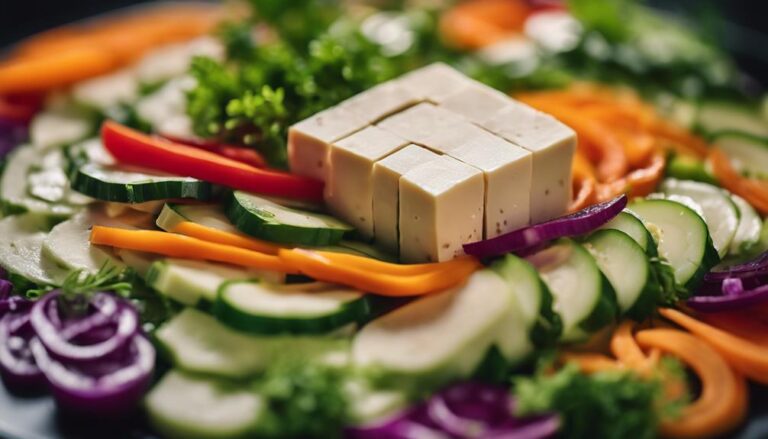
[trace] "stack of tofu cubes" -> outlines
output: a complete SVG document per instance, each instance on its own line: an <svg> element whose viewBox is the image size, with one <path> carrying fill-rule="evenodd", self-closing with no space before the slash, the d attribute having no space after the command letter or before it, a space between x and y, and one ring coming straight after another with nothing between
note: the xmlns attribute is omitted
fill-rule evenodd
<svg viewBox="0 0 768 439"><path fill-rule="evenodd" d="M445 64L438 62L368 90L292 126L289 132L288 151L291 172L325 181L325 202L332 213L354 225L360 233L400 256L402 262L446 261L463 254L462 244L492 237L565 214L571 195L571 165L576 143L574 131L554 118L525 105L504 94L471 79Z"/></svg>

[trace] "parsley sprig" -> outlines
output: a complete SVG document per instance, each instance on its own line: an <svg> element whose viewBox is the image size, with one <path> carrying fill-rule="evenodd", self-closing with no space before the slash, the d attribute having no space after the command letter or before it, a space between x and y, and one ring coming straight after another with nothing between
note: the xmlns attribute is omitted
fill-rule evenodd
<svg viewBox="0 0 768 439"><path fill-rule="evenodd" d="M127 270L106 263L95 273L90 273L83 269L71 271L63 282L59 299L60 310L66 315L73 317L85 315L92 298L96 293L110 291L126 298L131 292L132 284L129 280L130 276Z"/></svg>

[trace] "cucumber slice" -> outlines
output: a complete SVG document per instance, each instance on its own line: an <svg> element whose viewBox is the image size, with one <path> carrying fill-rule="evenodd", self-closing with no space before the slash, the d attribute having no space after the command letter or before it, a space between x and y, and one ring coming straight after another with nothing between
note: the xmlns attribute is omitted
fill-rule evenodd
<svg viewBox="0 0 768 439"><path fill-rule="evenodd" d="M762 221L754 209L746 200L735 194L731 194L730 197L738 209L740 218L736 232L729 248L729 254L733 256L738 256L744 254L749 253L760 240L762 227Z"/></svg>
<svg viewBox="0 0 768 439"><path fill-rule="evenodd" d="M309 359L337 350L346 344L346 340L327 336L319 337L258 337L236 331L225 325L212 316L193 308L186 308L157 330L155 335L161 347L170 357L173 365L189 372L238 379L251 377L264 371L267 366L282 357L293 356Z"/></svg>
<svg viewBox="0 0 768 439"><path fill-rule="evenodd" d="M226 282L235 280L264 279L274 283L284 280L285 275L281 273L242 269L220 264L192 260L174 259L169 258L156 261L150 267L146 276L146 281L149 286L164 295L184 305L194 306L203 301L211 304L216 301L219 288Z"/></svg>
<svg viewBox="0 0 768 439"><path fill-rule="evenodd" d="M661 188L665 194L690 197L700 207L714 245L721 258L727 254L739 224L739 210L727 192L717 187L705 183L668 179L662 183Z"/></svg>
<svg viewBox="0 0 768 439"><path fill-rule="evenodd" d="M156 225L160 228L166 231L172 231L181 222L190 221L204 226L231 233L240 233L224 214L219 205L187 205L166 203L156 221Z"/></svg>
<svg viewBox="0 0 768 439"><path fill-rule="evenodd" d="M117 267L123 268L124 264L112 255L109 251L90 244L90 233L93 223L102 223L103 218L99 218L96 214L90 211L84 211L65 221L55 226L46 237L43 242L43 251L53 260L62 266L72 270L85 270L91 273L96 273L106 264Z"/></svg>
<svg viewBox="0 0 768 439"><path fill-rule="evenodd" d="M674 270L674 276L677 283L690 290L695 289L704 274L710 270L719 260L719 256L712 242L706 223L700 215L688 206L677 201L666 199L647 199L633 202L629 209L638 214L658 238L658 249L660 256L668 262Z"/></svg>
<svg viewBox="0 0 768 439"><path fill-rule="evenodd" d="M182 198L205 200L212 198L212 187L210 183L187 177L182 177L156 173L149 171L117 166L105 166L89 163L79 168L73 175L72 188L84 194L100 200L127 203L139 203L156 200Z"/></svg>
<svg viewBox="0 0 768 439"><path fill-rule="evenodd" d="M253 435L265 411L265 404L260 396L246 387L233 385L193 376L173 370L166 374L154 388L146 395L145 404L152 425L163 435L170 438L222 438L243 437Z"/></svg>
<svg viewBox="0 0 768 439"><path fill-rule="evenodd" d="M82 166L88 163L92 163L105 166L115 165L116 162L109 152L108 152L99 138L93 138L69 146L63 149L64 154L67 162L66 170L68 175L72 175Z"/></svg>
<svg viewBox="0 0 768 439"><path fill-rule="evenodd" d="M363 292L335 287L327 290L310 292L282 288L264 283L244 282L231 282L221 287L214 309L214 314L224 323L241 331L258 334L294 333L292 334L325 333L349 324L358 322L368 315L369 306Z"/></svg>
<svg viewBox="0 0 768 439"><path fill-rule="evenodd" d="M259 196L240 191L234 191L227 210L227 215L234 225L241 231L247 234L270 241L315 246L326 246L338 243L344 235L353 230L351 226L331 216L327 215L302 211L279 205Z"/></svg>
<svg viewBox="0 0 768 439"><path fill-rule="evenodd" d="M48 224L45 218L29 214L6 217L0 221L0 265L8 271L38 285L60 285L69 272L49 259L42 251L43 243L47 235Z"/></svg>
<svg viewBox="0 0 768 439"><path fill-rule="evenodd" d="M341 240L337 245L333 246L317 248L321 250L333 252L345 253L377 259L383 261L397 263L398 259L396 256L370 244L364 243L359 241L345 240Z"/></svg>
<svg viewBox="0 0 768 439"><path fill-rule="evenodd" d="M352 361L373 379L401 384L405 382L418 388L433 388L455 379L469 377L482 361L487 351L496 343L514 300L513 292L502 278L490 270L482 270L473 274L464 285L442 292L417 299L373 321L361 329L352 342Z"/></svg>
<svg viewBox="0 0 768 439"><path fill-rule="evenodd" d="M36 149L45 149L67 145L84 139L95 132L96 120L95 114L70 106L65 108L47 110L35 116L30 125L29 132L30 141Z"/></svg>
<svg viewBox="0 0 768 439"><path fill-rule="evenodd" d="M27 191L30 196L41 200L50 203L75 205L79 206L91 203L93 200L78 193L72 190L69 185L69 179L65 171L66 161L64 154L60 149L55 149L47 153L41 158L40 162L30 167L27 177Z"/></svg>
<svg viewBox="0 0 768 439"><path fill-rule="evenodd" d="M23 146L16 149L7 159L5 167L0 180L0 207L3 214L9 215L28 212L33 214L50 217L54 221L68 218L77 211L80 207L59 203L50 203L32 195L28 191L29 187L27 183L29 174L40 168L41 152L28 146Z"/></svg>
<svg viewBox="0 0 768 439"><path fill-rule="evenodd" d="M757 136L768 137L768 125L760 115L758 109L751 108L747 106L729 102L706 102L700 105L697 117L696 125L698 129L710 135L725 131L739 131Z"/></svg>
<svg viewBox="0 0 768 439"><path fill-rule="evenodd" d="M611 285L599 268L595 260L585 248L571 239L559 239L551 246L527 258L539 271L541 278L548 287L554 297L554 310L562 317L563 329L562 340L567 341L579 340L611 323L617 316L617 303L616 294Z"/></svg>
<svg viewBox="0 0 768 439"><path fill-rule="evenodd" d="M110 74L97 77L75 84L72 90L72 96L75 102L80 104L102 112L110 109L122 103L129 103L134 101L138 97L139 86L136 74L133 70L125 69Z"/></svg>
<svg viewBox="0 0 768 439"><path fill-rule="evenodd" d="M390 389L377 389L372 387L367 381L357 378L349 378L344 382L343 389L347 400L348 416L351 423L355 425L365 425L385 419L393 415L406 408L409 402L408 395L404 392L400 390Z"/></svg>
<svg viewBox="0 0 768 439"><path fill-rule="evenodd" d="M683 180L692 180L712 184L717 184L717 181L708 168L707 163L697 158L678 154L671 157L668 163L666 173L670 177Z"/></svg>
<svg viewBox="0 0 768 439"><path fill-rule="evenodd" d="M551 345L559 339L562 331L562 322L559 315L553 309L553 296L534 268L529 262L512 254L508 254L494 263L491 268L511 286L519 304L522 317L531 340L536 346L544 346Z"/></svg>
<svg viewBox="0 0 768 439"><path fill-rule="evenodd" d="M114 251L126 266L131 267L138 276L146 281L147 275L152 265L158 258L158 256L153 254L147 253L124 249L115 248Z"/></svg>
<svg viewBox="0 0 768 439"><path fill-rule="evenodd" d="M747 175L759 178L768 178L768 134L764 137L760 137L741 132L724 132L714 137L714 142L727 154L735 168L741 172Z"/></svg>
<svg viewBox="0 0 768 439"><path fill-rule="evenodd" d="M619 308L622 313L637 320L641 320L648 316L652 313L661 294L661 288L654 274L650 263L643 249L630 236L618 230L607 229L595 232L585 239L584 246L594 258L603 274L607 277L616 293Z"/></svg>
<svg viewBox="0 0 768 439"><path fill-rule="evenodd" d="M638 216L630 211L625 209L610 221L599 229L613 229L623 232L633 239L645 252L648 257L653 257L657 256L657 247L652 235L643 222Z"/></svg>

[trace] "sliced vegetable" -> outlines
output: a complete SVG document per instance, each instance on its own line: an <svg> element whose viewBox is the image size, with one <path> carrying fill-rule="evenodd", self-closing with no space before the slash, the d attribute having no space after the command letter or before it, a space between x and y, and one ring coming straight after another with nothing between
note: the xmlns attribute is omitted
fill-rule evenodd
<svg viewBox="0 0 768 439"><path fill-rule="evenodd" d="M768 177L766 169L768 165L768 134L764 137L757 137L749 134L737 132L725 132L715 137L714 142L720 149L726 153L732 164L737 170L747 176L764 179Z"/></svg>
<svg viewBox="0 0 768 439"><path fill-rule="evenodd" d="M768 186L765 181L760 179L742 176L734 167L729 158L720 148L711 148L708 159L712 166L713 172L721 185L730 191L742 197L747 201L758 211L762 214L768 214Z"/></svg>
<svg viewBox="0 0 768 439"><path fill-rule="evenodd" d="M45 378L42 372L35 362L30 349L30 341L35 338L35 333L29 321L29 311L33 303L24 299L11 301L5 296L0 303L0 320L0 376L5 384L11 389L23 391L38 390L45 387Z"/></svg>
<svg viewBox="0 0 768 439"><path fill-rule="evenodd" d="M305 212L283 206L253 194L239 191L234 191L226 213L234 225L242 232L268 241L315 246L333 245L339 242L343 236L353 230L351 226L331 216L309 212Z"/></svg>
<svg viewBox="0 0 768 439"><path fill-rule="evenodd" d="M747 253L759 242L763 224L761 219L750 204L740 196L731 193L731 198L739 210L739 223L736 232L729 248L729 254L735 256Z"/></svg>
<svg viewBox="0 0 768 439"><path fill-rule="evenodd" d="M181 176L188 176L238 189L271 195L313 200L322 200L323 183L317 181L277 171L259 169L218 155L211 152L149 136L108 120L102 127L102 139L106 148L121 163L153 169Z"/></svg>
<svg viewBox="0 0 768 439"><path fill-rule="evenodd" d="M653 311L661 293L661 288L654 274L644 251L635 241L626 234L617 230L600 230L590 235L584 242L584 247L590 252L601 271L608 279L616 293L618 305L621 312L634 319L641 320L650 315Z"/></svg>
<svg viewBox="0 0 768 439"><path fill-rule="evenodd" d="M757 113L756 109L747 106L725 101L713 101L709 102L705 102L700 105L697 113L696 128L711 136L724 132L733 131L748 133L755 136L759 136L768 137L768 129L765 122Z"/></svg>
<svg viewBox="0 0 768 439"><path fill-rule="evenodd" d="M147 230L129 230L100 226L94 226L91 233L91 244L105 245L132 250L161 254L167 256L188 259L205 260L228 263L235 265L288 273L296 273L296 270L282 259L275 256L231 246L213 243L177 234L171 233Z"/></svg>
<svg viewBox="0 0 768 439"><path fill-rule="evenodd" d="M722 282L722 295L700 295L689 298L686 303L689 307L695 310L705 312L716 312L750 308L768 300L768 284L764 284L753 289L745 290L741 278L728 278Z"/></svg>
<svg viewBox="0 0 768 439"><path fill-rule="evenodd" d="M86 164L79 168L73 175L72 188L79 192L100 200L127 203L140 203L156 200L190 198L188 199L206 200L212 197L212 187L209 183L192 178L175 176L121 166L106 166L94 164Z"/></svg>
<svg viewBox="0 0 768 439"><path fill-rule="evenodd" d="M546 249L532 255L527 258L538 270L541 277L554 296L554 310L562 317L563 329L562 339L570 341L580 339L612 322L617 314L616 294L607 278L600 270L595 260L583 246L567 238L562 238Z"/></svg>
<svg viewBox="0 0 768 439"><path fill-rule="evenodd" d="M63 267L75 270L84 270L88 272L95 273L106 264L117 267L123 266L121 262L106 250L91 245L89 241L90 229L94 223L100 222L97 214L91 211L84 211L67 220L55 226L45 238L43 242L43 250L48 257Z"/></svg>
<svg viewBox="0 0 768 439"><path fill-rule="evenodd" d="M650 199L634 202L630 207L649 227L658 233L658 247L659 255L667 261L673 267L676 283L690 289L695 289L707 271L713 267L719 260L706 224L700 215L690 208L676 201L661 199Z"/></svg>
<svg viewBox="0 0 768 439"><path fill-rule="evenodd" d="M265 405L262 399L256 392L228 383L197 377L176 371L169 371L146 397L145 403L152 425L161 433L169 437L182 438L222 438L243 437L254 434L264 414Z"/></svg>
<svg viewBox="0 0 768 439"><path fill-rule="evenodd" d="M161 133L161 136L173 142L197 147L252 166L260 168L266 168L267 164L263 156L254 149L211 142L199 139L182 138L165 133Z"/></svg>
<svg viewBox="0 0 768 439"><path fill-rule="evenodd" d="M684 181L668 179L661 184L661 190L668 195L688 196L700 206L714 245L721 258L727 254L739 224L740 219L738 208L727 192L709 184L691 181Z"/></svg>
<svg viewBox="0 0 768 439"><path fill-rule="evenodd" d="M29 214L6 217L0 221L0 266L10 272L38 285L59 285L68 272L46 256L42 251L43 243L47 235L47 219Z"/></svg>
<svg viewBox="0 0 768 439"><path fill-rule="evenodd" d="M612 200L589 207L573 214L511 232L486 240L468 244L464 244L464 250L469 254L479 257L488 257L497 256L510 252L531 250L557 238L584 234L599 228L619 214L627 204L627 197L623 195Z"/></svg>
<svg viewBox="0 0 768 439"><path fill-rule="evenodd" d="M358 291L336 287L330 287L324 290L303 291L295 289L285 289L278 285L255 282L230 282L220 288L213 313L225 324L242 331L257 334L271 334L286 333L297 334L314 333L318 334L326 333L349 324L359 322L369 314L369 306L364 294Z"/></svg>
<svg viewBox="0 0 768 439"><path fill-rule="evenodd" d="M646 253L649 257L653 257L657 256L657 247L652 235L643 222L638 216L631 211L625 209L613 219L600 228L603 229L614 229L623 232L632 238Z"/></svg>

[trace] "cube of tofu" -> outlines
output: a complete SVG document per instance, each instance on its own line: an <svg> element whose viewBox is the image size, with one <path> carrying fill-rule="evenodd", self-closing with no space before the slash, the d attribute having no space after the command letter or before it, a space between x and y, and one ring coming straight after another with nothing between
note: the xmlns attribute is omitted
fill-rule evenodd
<svg viewBox="0 0 768 439"><path fill-rule="evenodd" d="M375 163L372 174L373 194L373 210L374 232L376 242L387 250L395 254L399 254L398 225L399 193L399 183L401 177L418 166L432 160L436 159L440 156L420 146L411 144Z"/></svg>
<svg viewBox="0 0 768 439"><path fill-rule="evenodd" d="M400 196L399 215L400 235L400 261L408 263L446 261L464 254L462 244L479 240L482 236L484 187L483 176L481 172L474 168L448 156L442 156L417 167L404 175L400 180L399 192Z"/></svg>
<svg viewBox="0 0 768 439"><path fill-rule="evenodd" d="M350 98L341 103L338 107L346 110L369 123L373 124L386 117L418 103L422 100L418 95L410 92L395 81L390 81L374 87Z"/></svg>
<svg viewBox="0 0 768 439"><path fill-rule="evenodd" d="M370 126L334 143L330 149L328 178L326 184L324 197L327 205L331 212L350 223L365 237L374 237L373 196L374 187L372 175L374 164L409 143L397 136L374 126Z"/></svg>
<svg viewBox="0 0 768 439"><path fill-rule="evenodd" d="M521 103L514 101L483 125L487 129L528 150L533 154L533 175L531 189L531 222L536 223L548 220L565 214L571 198L571 165L576 146L576 134L572 129L551 116L533 109Z"/></svg>
<svg viewBox="0 0 768 439"><path fill-rule="evenodd" d="M473 81L463 88L447 97L440 104L441 107L460 115L473 122L481 125L491 119L500 111L509 105L511 98L503 93L499 91L480 83Z"/></svg>
<svg viewBox="0 0 768 439"><path fill-rule="evenodd" d="M530 223L530 198L532 178L532 154L528 151L476 126L470 124L461 135L454 137L464 139L460 145L444 148L446 154L483 172L485 184L484 229L484 238L490 238L526 226Z"/></svg>
<svg viewBox="0 0 768 439"><path fill-rule="evenodd" d="M325 181L328 171L327 163L330 144L366 127L368 123L363 119L348 111L337 107L323 111L295 124L289 128L288 139L288 157L290 169L293 173Z"/></svg>
<svg viewBox="0 0 768 439"><path fill-rule="evenodd" d="M471 80L466 76L457 70L443 63L434 63L419 69L411 72L397 79L398 83L411 93L436 103L440 103L444 98L454 93L464 87Z"/></svg>
<svg viewBox="0 0 768 439"><path fill-rule="evenodd" d="M429 103L422 103L389 117L381 121L377 126L414 143L423 144L434 134L448 129L455 125L466 122L466 120L460 116Z"/></svg>

